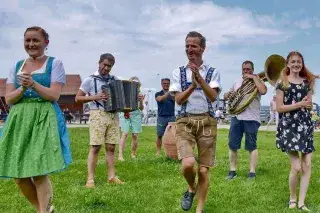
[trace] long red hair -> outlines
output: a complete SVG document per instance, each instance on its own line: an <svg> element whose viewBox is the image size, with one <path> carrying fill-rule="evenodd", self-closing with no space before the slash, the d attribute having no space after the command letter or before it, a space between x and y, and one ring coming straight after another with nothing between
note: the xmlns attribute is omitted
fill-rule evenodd
<svg viewBox="0 0 320 213"><path fill-rule="evenodd" d="M316 77L317 78L313 73L309 71L307 67L305 66L304 59L301 53L296 51L293 51L289 53L286 59L286 65L288 65L289 61L292 56L296 55L300 57L302 61L302 68L300 72L299 71L299 76L306 79L312 91L314 91L315 81ZM281 72L280 79L284 88L288 88L289 86L288 76L290 73L290 69L286 66Z"/></svg>

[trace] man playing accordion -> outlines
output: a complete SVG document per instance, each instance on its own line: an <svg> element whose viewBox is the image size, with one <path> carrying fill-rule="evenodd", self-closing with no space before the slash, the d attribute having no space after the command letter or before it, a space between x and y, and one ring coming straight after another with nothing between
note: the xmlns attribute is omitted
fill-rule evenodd
<svg viewBox="0 0 320 213"><path fill-rule="evenodd" d="M118 80L118 78L110 74L111 69L115 63L115 59L113 55L109 53L105 53L100 56L99 65L99 69L95 74L90 76L83 81L76 96L76 102L80 102L85 103L89 102L90 112L89 126L90 130L90 149L88 159L88 177L86 187L91 188L95 187L94 178L94 173L98 158L98 154L103 144L105 144L106 156L108 167L108 183L123 184L121 180L115 176L115 158L114 154L115 150L115 146L119 141L120 137L119 122L119 115L115 112L106 112L104 108L104 102L111 96L103 92L101 87L107 83L109 83L114 80Z"/></svg>

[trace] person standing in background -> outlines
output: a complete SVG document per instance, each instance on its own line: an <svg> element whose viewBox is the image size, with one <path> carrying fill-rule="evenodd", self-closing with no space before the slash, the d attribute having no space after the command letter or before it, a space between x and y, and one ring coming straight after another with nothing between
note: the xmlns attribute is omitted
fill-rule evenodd
<svg viewBox="0 0 320 213"><path fill-rule="evenodd" d="M162 137L169 122L175 122L176 119L175 114L175 98L169 94L170 80L169 78L163 78L161 81L162 90L158 92L155 94L155 98L157 102L158 109L157 124L157 136L156 145L157 153L156 151L157 156L160 156L161 152L162 141Z"/></svg>

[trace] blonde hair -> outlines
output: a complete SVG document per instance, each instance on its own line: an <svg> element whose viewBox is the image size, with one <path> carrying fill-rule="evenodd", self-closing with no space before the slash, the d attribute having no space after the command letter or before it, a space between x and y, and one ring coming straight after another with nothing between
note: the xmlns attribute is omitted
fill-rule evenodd
<svg viewBox="0 0 320 213"><path fill-rule="evenodd" d="M138 86L140 89L141 85L141 82L137 76L134 76L130 78L129 81L133 81L138 82Z"/></svg>
<svg viewBox="0 0 320 213"><path fill-rule="evenodd" d="M312 92L313 91L314 91L315 82L316 76L312 73L306 68L302 54L296 51L293 51L289 53L286 60L286 65L289 63L290 58L295 55L299 56L301 58L302 62L302 68L298 75L301 77L306 78L307 81ZM287 89L289 87L289 83L288 76L290 73L290 69L286 66L285 67L281 72L280 79L283 86L283 88Z"/></svg>

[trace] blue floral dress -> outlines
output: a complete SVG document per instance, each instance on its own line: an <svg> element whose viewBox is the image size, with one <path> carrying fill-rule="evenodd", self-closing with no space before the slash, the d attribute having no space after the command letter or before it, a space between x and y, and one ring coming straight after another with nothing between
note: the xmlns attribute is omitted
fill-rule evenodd
<svg viewBox="0 0 320 213"><path fill-rule="evenodd" d="M276 146L284 152L288 152L297 151L303 153L310 153L316 150L315 149L313 143L314 139L313 138L314 127L311 118L311 114L309 110L304 108L284 113L279 113L279 123L277 128L276 139ZM276 88L284 92L284 99L283 101L285 105L290 105L302 101L304 97L306 97L310 89L308 82L305 79L301 84L297 84L289 83L290 84L288 88L283 87L282 83L277 84Z"/></svg>

